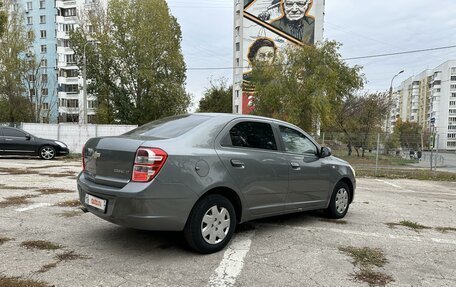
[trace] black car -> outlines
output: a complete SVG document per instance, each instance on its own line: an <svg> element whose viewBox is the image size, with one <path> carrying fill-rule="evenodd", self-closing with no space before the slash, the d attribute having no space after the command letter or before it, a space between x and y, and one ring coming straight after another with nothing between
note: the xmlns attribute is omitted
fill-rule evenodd
<svg viewBox="0 0 456 287"><path fill-rule="evenodd" d="M39 138L19 129L5 126L0 126L0 155L18 155L39 156L43 159L50 160L57 156L67 155L69 153L69 149L65 143L59 141Z"/></svg>

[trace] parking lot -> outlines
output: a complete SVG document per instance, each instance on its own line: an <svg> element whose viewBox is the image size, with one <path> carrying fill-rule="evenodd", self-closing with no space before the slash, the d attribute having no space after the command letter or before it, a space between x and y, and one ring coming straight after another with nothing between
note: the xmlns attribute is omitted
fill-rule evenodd
<svg viewBox="0 0 456 287"><path fill-rule="evenodd" d="M266 219L245 224L239 227L234 239L228 248L216 254L206 255L196 254L187 248L180 233L139 231L117 226L100 219L89 213L83 213L77 205L76 176L81 167L80 162L59 160L50 162L33 159L0 158L0 279L18 277L56 286L368 286L368 276L376 276L389 286L456 286L456 185L452 183L406 180L358 179L358 187L354 202L344 220L330 221L318 212L289 215ZM384 258L378 262L357 262L353 250L364 249ZM363 270L372 272L362 274Z"/></svg>

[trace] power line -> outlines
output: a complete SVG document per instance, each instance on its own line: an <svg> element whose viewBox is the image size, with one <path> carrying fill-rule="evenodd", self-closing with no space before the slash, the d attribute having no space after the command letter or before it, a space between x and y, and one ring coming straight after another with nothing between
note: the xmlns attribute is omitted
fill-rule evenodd
<svg viewBox="0 0 456 287"><path fill-rule="evenodd" d="M456 45L452 45L450 46L446 46L430 48L426 49L414 50L397 52L381 54L378 54L362 56L341 59L345 61L363 59L374 58L385 57L401 55L417 53L433 51L455 48L456 48ZM187 70L222 70L243 69L247 69L252 67L196 67L194 68L187 68ZM277 66L291 65L286 63L284 64L274 64Z"/></svg>
<svg viewBox="0 0 456 287"><path fill-rule="evenodd" d="M365 59L392 56L408 54L424 52L440 50L448 49L452 48L456 48L456 44L451 46L447 46L431 48L426 49L414 50L398 52L382 54L373 55L361 56L357 57L345 58L346 61L351 60Z"/></svg>

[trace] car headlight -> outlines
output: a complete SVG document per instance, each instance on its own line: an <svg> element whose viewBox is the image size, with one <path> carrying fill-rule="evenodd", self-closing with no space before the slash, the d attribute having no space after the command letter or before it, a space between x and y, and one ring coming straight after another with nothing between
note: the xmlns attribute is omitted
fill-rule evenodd
<svg viewBox="0 0 456 287"><path fill-rule="evenodd" d="M356 177L356 174L354 169L350 164L349 166L354 176Z"/></svg>
<svg viewBox="0 0 456 287"><path fill-rule="evenodd" d="M62 142L58 141L55 141L56 144L63 148L67 148L67 145Z"/></svg>

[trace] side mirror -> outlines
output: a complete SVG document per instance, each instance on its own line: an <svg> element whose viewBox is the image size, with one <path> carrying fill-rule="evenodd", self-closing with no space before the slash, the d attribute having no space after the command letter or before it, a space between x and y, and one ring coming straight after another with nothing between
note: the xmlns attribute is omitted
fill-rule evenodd
<svg viewBox="0 0 456 287"><path fill-rule="evenodd" d="M323 147L321 148L320 157L323 158L328 157L332 155L331 149L327 147Z"/></svg>
<svg viewBox="0 0 456 287"><path fill-rule="evenodd" d="M26 140L30 140L31 139L31 135L30 134L26 134L26 137L25 135Z"/></svg>

